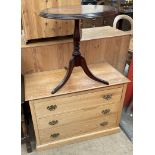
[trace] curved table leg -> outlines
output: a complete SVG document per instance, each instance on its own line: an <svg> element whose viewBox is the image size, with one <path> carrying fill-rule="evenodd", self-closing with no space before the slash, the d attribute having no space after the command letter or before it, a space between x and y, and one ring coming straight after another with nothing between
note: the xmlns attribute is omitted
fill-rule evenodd
<svg viewBox="0 0 155 155"><path fill-rule="evenodd" d="M63 86L68 80L71 75L73 68L76 67L81 66L86 74L87 76L96 81L100 82L104 84L109 85L109 82L106 81L99 78L92 74L88 67L87 66L86 62L84 57L81 56L80 49L80 32L79 19L77 19L76 21L75 19L74 35L73 34L74 49L72 54L72 58L69 63L69 68L68 66L66 74L64 78L56 87L56 88L53 89L51 93L53 94L57 92L59 89L63 87Z"/></svg>
<svg viewBox="0 0 155 155"><path fill-rule="evenodd" d="M106 81L99 78L92 74L92 73L89 69L84 58L81 56L81 66L86 74L87 76L96 81L103 83L107 85L109 85L109 82Z"/></svg>
<svg viewBox="0 0 155 155"><path fill-rule="evenodd" d="M53 89L51 93L53 94L57 92L59 89L63 87L63 86L68 80L71 75L72 71L74 67L74 59L72 58L69 63L69 67L68 68L65 76L63 80Z"/></svg>

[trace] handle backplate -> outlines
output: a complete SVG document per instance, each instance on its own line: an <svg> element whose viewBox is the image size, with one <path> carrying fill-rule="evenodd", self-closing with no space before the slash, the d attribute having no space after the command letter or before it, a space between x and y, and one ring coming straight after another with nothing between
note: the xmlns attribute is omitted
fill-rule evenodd
<svg viewBox="0 0 155 155"><path fill-rule="evenodd" d="M106 100L110 100L112 98L112 94L106 94L108 95L104 95L103 98Z"/></svg>
<svg viewBox="0 0 155 155"><path fill-rule="evenodd" d="M58 120L53 120L49 122L49 125L53 125L58 124Z"/></svg>
<svg viewBox="0 0 155 155"><path fill-rule="evenodd" d="M104 126L108 125L108 122L106 121L99 124L102 126Z"/></svg>
<svg viewBox="0 0 155 155"><path fill-rule="evenodd" d="M102 114L106 114L110 113L110 109L104 109L103 111L102 109Z"/></svg>
<svg viewBox="0 0 155 155"><path fill-rule="evenodd" d="M57 133L53 133L55 134L51 134L51 138L56 138L61 134Z"/></svg>
<svg viewBox="0 0 155 155"><path fill-rule="evenodd" d="M47 109L50 111L54 111L57 107L57 105L49 105L51 106L47 106Z"/></svg>

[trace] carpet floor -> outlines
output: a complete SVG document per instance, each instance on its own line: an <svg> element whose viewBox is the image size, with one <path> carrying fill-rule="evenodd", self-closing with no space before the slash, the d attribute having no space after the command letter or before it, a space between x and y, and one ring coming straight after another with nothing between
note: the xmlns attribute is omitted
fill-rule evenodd
<svg viewBox="0 0 155 155"><path fill-rule="evenodd" d="M132 155L133 149L131 141L125 135L122 130L121 132L111 135L98 138L82 142L68 145L66 145L62 147L46 150L47 151L37 152L35 149L35 144L34 142L32 143L33 151L32 153L27 153L25 144L22 144L21 147L21 155Z"/></svg>

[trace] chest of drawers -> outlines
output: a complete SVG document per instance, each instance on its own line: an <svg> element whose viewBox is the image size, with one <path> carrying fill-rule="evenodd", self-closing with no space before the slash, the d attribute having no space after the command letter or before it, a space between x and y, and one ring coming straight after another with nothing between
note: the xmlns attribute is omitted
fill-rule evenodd
<svg viewBox="0 0 155 155"><path fill-rule="evenodd" d="M124 97L126 90L126 86L129 80L107 63L103 63L99 64L91 65L90 68L94 74L98 77L103 78L108 81L109 81L110 85L108 86L90 79L84 74L81 68L75 68L71 77L64 87L55 94L51 94L52 89L62 78L66 71L63 69L56 70L44 72L29 74L25 76L25 97L27 101L29 101L32 116L36 139L36 146L37 150L42 150L54 147L90 139L110 134L115 133L119 131L119 124L120 118Z"/></svg>

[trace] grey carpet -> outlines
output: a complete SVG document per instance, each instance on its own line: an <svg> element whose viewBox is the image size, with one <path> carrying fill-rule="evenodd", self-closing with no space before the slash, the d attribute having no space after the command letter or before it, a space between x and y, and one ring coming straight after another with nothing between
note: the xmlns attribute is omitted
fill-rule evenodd
<svg viewBox="0 0 155 155"><path fill-rule="evenodd" d="M27 153L25 144L22 144L21 151L21 155L132 155L133 147L132 149L132 144L123 132L122 131L120 132L112 135L106 136L99 138L86 141L74 144L68 145L66 145L62 147L52 149L46 150L48 151L37 152L35 149L35 145L33 142L33 152L31 153Z"/></svg>

